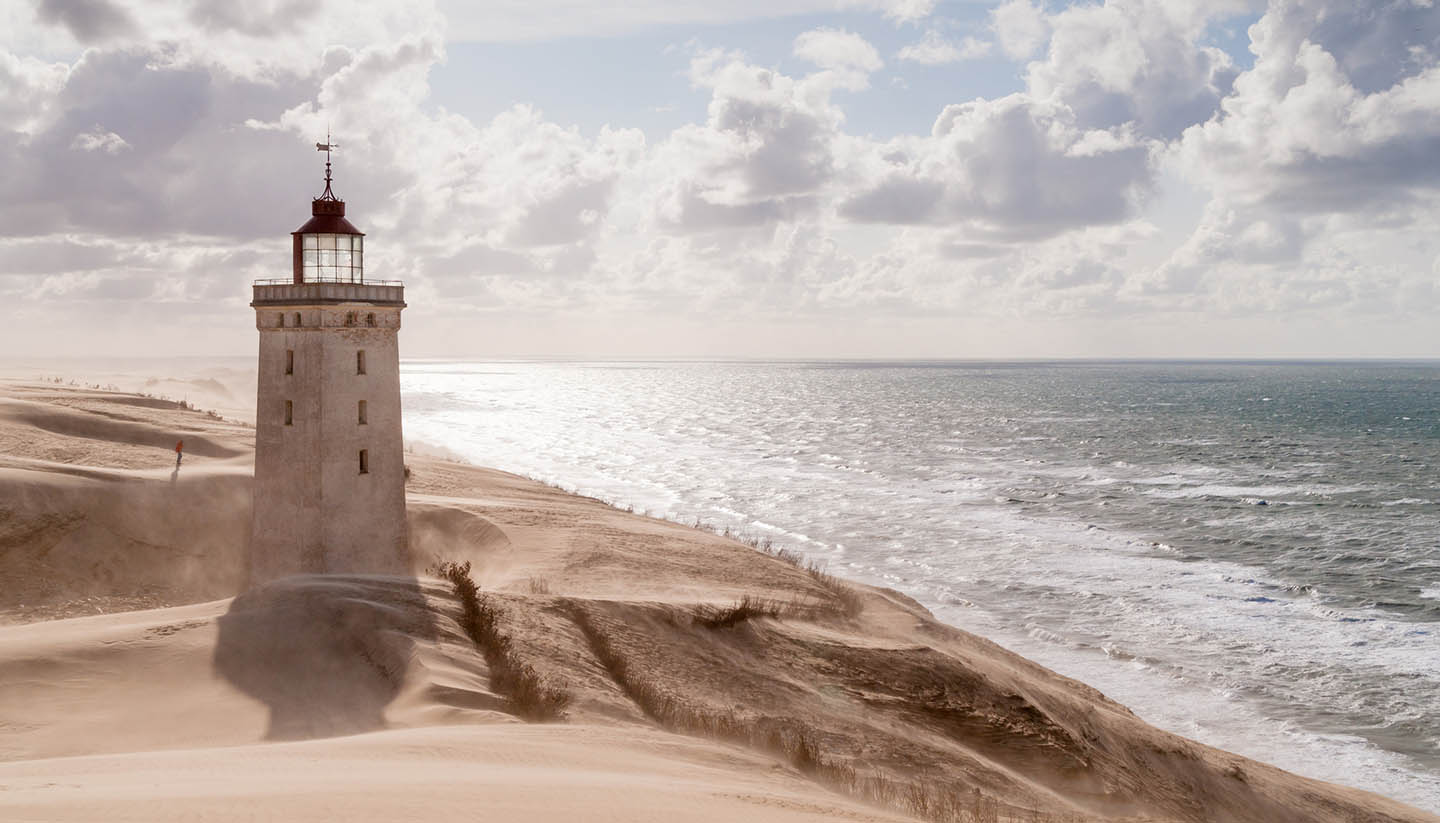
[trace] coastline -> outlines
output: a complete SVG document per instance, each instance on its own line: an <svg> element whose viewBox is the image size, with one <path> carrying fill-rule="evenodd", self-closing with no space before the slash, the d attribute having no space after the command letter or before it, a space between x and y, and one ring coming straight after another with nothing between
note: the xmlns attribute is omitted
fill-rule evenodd
<svg viewBox="0 0 1440 823"><path fill-rule="evenodd" d="M1131 364L857 367L840 364L515 364L484 362L416 365L407 382L411 435L442 441L473 459L693 523L696 517L803 549L841 574L915 595L939 616L1105 691L1162 728L1310 776L1358 785L1440 810L1440 752L1435 746L1434 601L1419 600L1415 583L1437 578L1429 538L1440 526L1440 502L1432 479L1364 460L1398 450L1431 464L1436 443L1433 418L1410 410L1432 407L1434 369L1186 364L1174 369ZM1341 404L1316 438L1294 425L1308 402ZM1381 409L1346 398L1390 397ZM1173 421L1162 432L1146 420Z"/></svg>
<svg viewBox="0 0 1440 823"><path fill-rule="evenodd" d="M566 729L608 724L653 729L658 709L646 710L596 650L603 647L627 661L626 670L688 708L687 746L711 746L697 730L786 718L779 735L802 735L824 757L895 778L907 771L993 796L1011 818L1023 812L1117 819L1163 819L1431 820L1435 817L1377 796L1299 777L1156 730L1085 685L1055 674L966 632L940 623L908 597L856 583L865 606L853 616L836 606L835 592L811 573L722 537L617 510L499 472L416 456L410 496L420 567L446 559L469 559L480 587L503 603L511 636L537 670L574 694ZM154 574L172 559L167 549L215 527L207 513L235 509L245 487L243 429L187 410L41 385L17 403L13 384L6 387L4 478L10 491L39 490L52 506L41 519L93 563L108 546L119 568L155 551ZM168 606L166 615L145 611L0 627L0 670L12 678L42 657L68 660L56 648L98 648L117 639L162 655L204 657L234 608L235 579L218 548L199 564L215 574L175 583L196 606ZM442 619L406 653L407 677L384 707L387 728L513 724L500 695L483 684L489 674ZM87 706L87 718L107 727L114 757L175 747L153 728L140 737L103 707L108 685L80 677L64 699L28 690L8 711L31 715L0 772L39 756L98 754L95 742L36 721ZM166 486L168 456L139 433L188 425L199 442L214 440L214 454L197 456L175 487ZM824 606L816 614L765 612L723 628L704 625L705 609L728 609L745 597ZM197 719L180 746L241 744L258 716L252 707L207 737L212 721ZM443 617L458 607L438 582L421 577L416 596ZM327 589L276 590L256 621L296 597L327 602ZM213 681L204 700L180 695L201 707L249 705ZM179 510L205 514L205 523L178 522L169 495L199 493ZM57 516L65 504L85 508L82 527ZM150 503L166 509L154 523L137 513ZM313 640L326 649L340 640L322 633ZM194 622L198 631L152 632ZM792 760L786 779L807 776ZM34 539L12 531L12 547ZM130 542L116 547L116 532L126 532Z"/></svg>

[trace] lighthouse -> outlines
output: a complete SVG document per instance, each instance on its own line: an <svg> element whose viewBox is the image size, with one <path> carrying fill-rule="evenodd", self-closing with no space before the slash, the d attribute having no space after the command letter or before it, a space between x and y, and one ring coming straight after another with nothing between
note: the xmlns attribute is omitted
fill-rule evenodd
<svg viewBox="0 0 1440 823"><path fill-rule="evenodd" d="M301 573L408 573L405 486L397 340L405 305L402 282L369 279L365 273L365 235L346 219L346 204L332 192L331 141L316 146L326 153L324 192L312 200L310 219L292 233L292 276L254 282L252 304L259 336L254 493L250 570L252 584Z"/></svg>

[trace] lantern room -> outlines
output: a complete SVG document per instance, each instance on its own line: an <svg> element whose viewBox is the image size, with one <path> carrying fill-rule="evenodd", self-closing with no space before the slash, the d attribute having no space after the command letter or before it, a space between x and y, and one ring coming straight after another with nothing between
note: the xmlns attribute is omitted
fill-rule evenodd
<svg viewBox="0 0 1440 823"><path fill-rule="evenodd" d="M293 280L295 284L318 282L363 283L363 234L345 218L345 203L333 194L329 150L334 146L328 142L316 146L327 153L325 188L321 196L312 200L312 218L293 233Z"/></svg>

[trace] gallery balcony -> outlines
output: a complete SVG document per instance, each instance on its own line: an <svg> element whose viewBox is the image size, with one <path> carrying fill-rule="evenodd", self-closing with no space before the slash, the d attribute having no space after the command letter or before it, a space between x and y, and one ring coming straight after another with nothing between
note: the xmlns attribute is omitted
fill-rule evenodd
<svg viewBox="0 0 1440 823"><path fill-rule="evenodd" d="M282 279L258 280L254 282L251 307L299 305L321 305L359 303L405 307L402 281L380 281L368 280L361 282L320 280L297 283L291 278Z"/></svg>

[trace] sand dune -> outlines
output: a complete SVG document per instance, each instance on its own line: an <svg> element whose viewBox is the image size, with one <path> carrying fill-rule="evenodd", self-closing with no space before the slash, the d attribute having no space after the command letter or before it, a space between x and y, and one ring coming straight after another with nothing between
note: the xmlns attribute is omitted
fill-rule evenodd
<svg viewBox="0 0 1440 823"><path fill-rule="evenodd" d="M191 821L236 820L384 820L575 821L732 823L736 821L900 821L908 818L829 796L799 777L774 770L764 757L651 731L581 725L505 725L451 726L379 732L349 737L236 748L203 749L0 764L0 780L8 789L0 799L0 813L22 820Z"/></svg>
<svg viewBox="0 0 1440 823"><path fill-rule="evenodd" d="M406 819L434 815L502 820L872 820L984 818L1005 820L1412 821L1440 819L1373 794L1300 777L1154 729L1102 694L935 619L903 594L833 580L717 535L629 514L501 472L416 457L409 489L415 577L301 576L246 590L249 430L193 412L107 393L12 383L0 406L0 618L0 787L0 819ZM477 648L472 617L451 583L432 574L442 562L469 563L489 637ZM172 478L173 440L182 429L200 448ZM532 724L537 695L555 697L560 717Z"/></svg>

